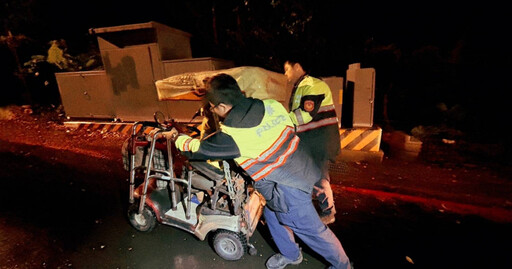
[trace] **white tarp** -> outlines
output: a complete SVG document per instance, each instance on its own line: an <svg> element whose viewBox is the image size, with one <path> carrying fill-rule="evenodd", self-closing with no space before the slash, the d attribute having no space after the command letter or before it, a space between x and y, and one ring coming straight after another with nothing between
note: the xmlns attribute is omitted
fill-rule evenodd
<svg viewBox="0 0 512 269"><path fill-rule="evenodd" d="M205 87L204 83L206 79L221 73L225 73L233 76L246 96L261 99L274 99L281 102L287 101L288 95L292 88L287 83L286 77L283 74L267 70L259 67L244 66L240 67L210 71L193 72L176 75L155 82L159 101L178 100L200 100L204 92Z"/></svg>

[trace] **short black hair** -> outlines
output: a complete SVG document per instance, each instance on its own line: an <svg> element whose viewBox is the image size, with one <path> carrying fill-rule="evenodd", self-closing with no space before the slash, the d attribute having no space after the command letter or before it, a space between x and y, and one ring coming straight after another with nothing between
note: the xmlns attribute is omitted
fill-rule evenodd
<svg viewBox="0 0 512 269"><path fill-rule="evenodd" d="M292 65L296 64L300 64L303 69L306 73L309 73L310 69L310 65L309 62L308 57L303 54L299 53L291 53L287 55L285 62L286 63L287 62L291 64Z"/></svg>
<svg viewBox="0 0 512 269"><path fill-rule="evenodd" d="M206 84L206 89L207 91L205 97L206 100L212 103L216 106L221 103L231 105L235 105L241 98L245 98L236 80L231 76L225 73L221 73L209 79Z"/></svg>

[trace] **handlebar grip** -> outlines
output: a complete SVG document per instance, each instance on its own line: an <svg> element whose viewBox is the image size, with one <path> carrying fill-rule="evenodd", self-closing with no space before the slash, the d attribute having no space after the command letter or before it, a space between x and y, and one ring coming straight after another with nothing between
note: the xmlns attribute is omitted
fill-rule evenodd
<svg viewBox="0 0 512 269"><path fill-rule="evenodd" d="M142 124L143 127L156 127L154 128L160 127L160 124L156 123L158 122L147 121L143 121L138 123Z"/></svg>

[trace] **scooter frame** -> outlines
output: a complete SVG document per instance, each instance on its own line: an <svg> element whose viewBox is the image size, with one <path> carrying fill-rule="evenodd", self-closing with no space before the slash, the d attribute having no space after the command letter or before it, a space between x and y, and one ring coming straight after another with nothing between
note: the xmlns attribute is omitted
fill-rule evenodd
<svg viewBox="0 0 512 269"><path fill-rule="evenodd" d="M181 173L181 178L176 177L174 169L174 160L177 153L172 143L168 143L162 134L171 127L163 127L159 124L154 122L135 122L132 128L131 139L128 147L130 183L129 198L130 208L128 213L132 226L142 232L150 232L157 223L179 228L193 234L202 241L206 239L207 235L214 231L213 240L214 248L218 255L227 260L239 260L247 250L250 255L255 255L258 251L249 241L256 228L263 211L265 199L255 190L244 189L245 193L244 199L240 201L235 189L240 190L235 184L232 176L233 172L228 161L222 160L224 185L216 187L211 198L211 207L204 203L196 206L192 201L192 178L197 171L190 165L185 165ZM154 157L156 149L167 153L169 170L154 169ZM217 209L215 205L220 193L230 197L232 210L228 213ZM149 152L145 159L144 166L136 166L135 153L137 147L148 148ZM178 207L185 207L185 215L178 217L166 214L171 211L179 211ZM167 181L170 191L156 187L156 180ZM144 178L141 184L135 187L137 171L142 171ZM138 226L136 217L142 223L147 223L149 225ZM182 195L186 195L184 204L179 201ZM143 133L147 139L136 141ZM181 192L176 188L180 186L186 191ZM163 213L168 209L167 213Z"/></svg>

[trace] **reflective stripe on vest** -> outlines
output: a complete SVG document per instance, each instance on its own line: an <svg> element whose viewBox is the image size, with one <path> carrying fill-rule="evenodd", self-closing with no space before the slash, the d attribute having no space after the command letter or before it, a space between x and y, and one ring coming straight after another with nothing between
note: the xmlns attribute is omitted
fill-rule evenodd
<svg viewBox="0 0 512 269"><path fill-rule="evenodd" d="M296 129L297 132L303 132L322 127L329 125L339 124L338 123L338 118L336 117L330 117L324 118L323 119L322 114L330 114L335 111L335 106L333 105L329 105L321 107L320 107L318 111L316 116L314 117L312 121L306 124L300 124ZM299 121L298 117L297 120Z"/></svg>
<svg viewBox="0 0 512 269"><path fill-rule="evenodd" d="M274 100L268 99L263 101L265 108L265 114L260 124L256 126L248 128L240 128L221 125L221 130L233 138L239 149L241 156L235 159L246 172L255 180L259 180L267 176L286 163L287 158L296 151L299 139L295 134L294 126L285 108L278 102Z"/></svg>
<svg viewBox="0 0 512 269"><path fill-rule="evenodd" d="M300 125L304 124L304 122L301 111L302 110L298 109L294 111L295 117L296 115L297 123Z"/></svg>
<svg viewBox="0 0 512 269"><path fill-rule="evenodd" d="M189 147L192 140L192 138L188 139L184 142L183 147L183 151L190 151L190 147Z"/></svg>
<svg viewBox="0 0 512 269"><path fill-rule="evenodd" d="M319 108L318 113L330 111L335 110L335 106L333 105L326 105L328 106L323 106Z"/></svg>
<svg viewBox="0 0 512 269"><path fill-rule="evenodd" d="M293 127L287 127L282 133L279 138L275 143L256 158L247 160L239 165L248 172L255 181L257 181L265 177L272 172L272 171L286 163L287 158L296 150L300 139L294 135Z"/></svg>

